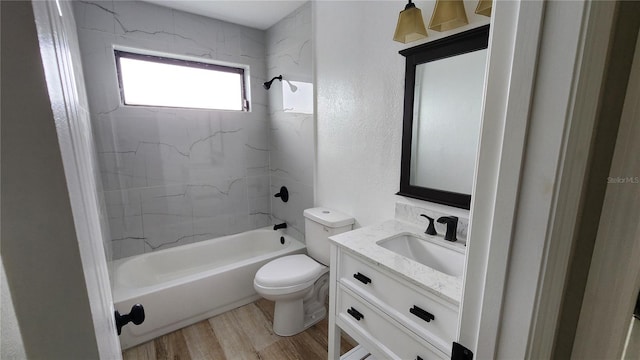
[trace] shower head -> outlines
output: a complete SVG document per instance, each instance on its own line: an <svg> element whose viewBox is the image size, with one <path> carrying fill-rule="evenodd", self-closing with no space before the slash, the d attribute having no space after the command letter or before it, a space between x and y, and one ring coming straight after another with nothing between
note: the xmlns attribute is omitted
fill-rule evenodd
<svg viewBox="0 0 640 360"><path fill-rule="evenodd" d="M273 81L277 79L281 81L282 81L282 75L279 75L264 83L263 82L263 87L267 90L269 90L271 86Z"/></svg>

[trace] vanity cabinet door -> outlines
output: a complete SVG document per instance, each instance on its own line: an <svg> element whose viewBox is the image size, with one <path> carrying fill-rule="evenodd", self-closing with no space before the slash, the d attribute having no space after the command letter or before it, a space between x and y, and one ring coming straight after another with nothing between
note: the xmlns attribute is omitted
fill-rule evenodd
<svg viewBox="0 0 640 360"><path fill-rule="evenodd" d="M338 278L339 282L404 325L412 331L428 340L443 351L448 351L452 343L455 339L457 327L457 306L426 292L416 286L387 274L354 257L341 252Z"/></svg>
<svg viewBox="0 0 640 360"><path fill-rule="evenodd" d="M381 358L388 359L447 359L447 355L434 347L425 340L404 330L400 324L385 314L361 299L354 293L343 286L339 286L336 313L337 323L340 327L348 329L348 333L369 351Z"/></svg>

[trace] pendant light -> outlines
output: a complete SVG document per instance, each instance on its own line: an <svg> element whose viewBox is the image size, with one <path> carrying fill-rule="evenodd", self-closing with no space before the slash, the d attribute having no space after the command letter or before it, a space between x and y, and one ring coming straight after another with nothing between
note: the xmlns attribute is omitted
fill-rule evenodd
<svg viewBox="0 0 640 360"><path fill-rule="evenodd" d="M461 0L437 0L436 2L434 11L429 24L429 29L442 32L449 30L468 24L468 20L466 14L463 1Z"/></svg>
<svg viewBox="0 0 640 360"><path fill-rule="evenodd" d="M492 0L479 0L478 4L475 11L476 14L483 15L489 17L491 17L492 5Z"/></svg>
<svg viewBox="0 0 640 360"><path fill-rule="evenodd" d="M403 43L413 42L427 37L427 32L420 9L418 8L409 0L404 10L400 12L396 29L394 35L393 40Z"/></svg>

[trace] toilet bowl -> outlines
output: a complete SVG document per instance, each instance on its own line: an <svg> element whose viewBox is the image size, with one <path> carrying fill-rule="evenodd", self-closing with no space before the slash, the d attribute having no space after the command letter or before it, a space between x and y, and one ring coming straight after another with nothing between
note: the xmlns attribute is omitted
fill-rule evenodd
<svg viewBox="0 0 640 360"><path fill-rule="evenodd" d="M258 294L267 299L275 302L273 329L276 334L283 336L291 336L303 331L323 319L326 315L325 302L328 296L329 284L329 241L327 237L351 230L354 219L338 212L324 208L313 208L304 211L307 249L309 255L300 254L285 256L271 261L260 268L257 272L254 279L254 288Z"/></svg>
<svg viewBox="0 0 640 360"><path fill-rule="evenodd" d="M329 268L315 261L306 255L298 254L275 259L264 266L256 273L254 280L254 288L262 297L275 302L273 330L277 334L283 336L295 335L323 319L326 314L324 300L328 294L328 274Z"/></svg>

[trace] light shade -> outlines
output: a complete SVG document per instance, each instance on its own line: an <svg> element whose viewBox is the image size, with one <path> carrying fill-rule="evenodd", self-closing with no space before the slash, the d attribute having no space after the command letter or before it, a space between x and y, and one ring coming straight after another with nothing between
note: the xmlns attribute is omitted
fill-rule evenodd
<svg viewBox="0 0 640 360"><path fill-rule="evenodd" d="M427 37L427 31L423 19L421 11L410 1L409 1L404 10L400 12L398 21L393 40L403 43L413 42Z"/></svg>
<svg viewBox="0 0 640 360"><path fill-rule="evenodd" d="M492 6L492 0L479 0L478 4L475 11L476 14L483 15L489 17L491 16Z"/></svg>
<svg viewBox="0 0 640 360"><path fill-rule="evenodd" d="M437 0L434 11L429 24L429 29L437 31L446 31L468 24L468 20L466 14L463 1L461 0Z"/></svg>

